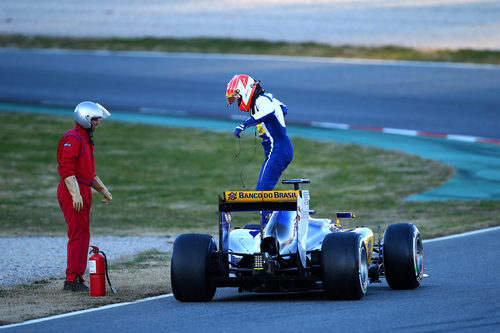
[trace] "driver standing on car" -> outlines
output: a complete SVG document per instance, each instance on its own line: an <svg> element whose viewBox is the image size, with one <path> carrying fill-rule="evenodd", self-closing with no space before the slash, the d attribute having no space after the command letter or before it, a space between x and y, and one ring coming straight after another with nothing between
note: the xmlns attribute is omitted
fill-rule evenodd
<svg viewBox="0 0 500 333"><path fill-rule="evenodd" d="M110 114L101 104L86 101L77 105L74 112L75 127L66 133L59 142L57 153L58 169L61 179L57 192L59 204L68 226L67 260L66 279L63 290L72 291L90 291L84 283L83 275L86 269L90 236L89 225L89 216L92 199L91 187L105 196L103 202L107 203L112 200L112 196L99 178L95 173L93 134L101 119L108 118Z"/></svg>
<svg viewBox="0 0 500 333"><path fill-rule="evenodd" d="M273 190L281 175L293 159L294 150L292 143L287 134L285 121L285 117L288 111L286 106L282 103L270 93L266 93L260 85L260 81L256 81L248 75L242 74L234 76L227 85L226 94L226 98L228 102L228 106L236 102L241 111L250 113L250 117L234 129L234 136L239 139L242 132L247 128L255 125L259 135L262 139L262 145L264 149L264 159L255 191L269 191ZM262 220L267 224L267 212L262 212Z"/></svg>

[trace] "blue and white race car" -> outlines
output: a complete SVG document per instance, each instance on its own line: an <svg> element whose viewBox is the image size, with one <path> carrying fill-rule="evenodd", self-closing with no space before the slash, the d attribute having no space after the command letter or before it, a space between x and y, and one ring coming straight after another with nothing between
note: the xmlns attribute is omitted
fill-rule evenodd
<svg viewBox="0 0 500 333"><path fill-rule="evenodd" d="M351 212L336 213L336 220L311 218L313 211L309 211L309 191L299 189L299 184L309 183L309 180L283 180L283 184L294 184L294 191L225 191L219 198L219 227L218 244L210 234L182 234L175 240L171 263L171 283L174 296L178 301L211 301L218 287L237 287L239 291L260 292L286 292L304 290L323 289L327 297L334 299L361 299L367 291L368 283L380 282L379 278L384 276L391 289L413 289L420 285L423 275L423 246L419 230L411 223L392 224L386 228L382 243L379 235L377 243L371 229L365 227L343 228L340 224L340 219L355 218ZM267 224L247 225L239 229L231 230L231 213L244 211L271 211Z"/></svg>

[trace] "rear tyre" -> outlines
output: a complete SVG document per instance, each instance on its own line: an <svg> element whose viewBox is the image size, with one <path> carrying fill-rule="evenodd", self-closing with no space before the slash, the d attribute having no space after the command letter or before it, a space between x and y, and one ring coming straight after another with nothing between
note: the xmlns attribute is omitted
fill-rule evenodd
<svg viewBox="0 0 500 333"><path fill-rule="evenodd" d="M324 291L329 298L336 299L355 300L360 299L366 294L368 283L368 264L366 247L360 235L350 232L331 233L324 238L322 246L320 265Z"/></svg>
<svg viewBox="0 0 500 333"><path fill-rule="evenodd" d="M384 269L388 285L393 289L413 289L419 286L423 277L423 246L421 237L417 227L409 223L400 223L389 225L384 234L383 247L383 257Z"/></svg>
<svg viewBox="0 0 500 333"><path fill-rule="evenodd" d="M182 234L176 238L174 243L171 264L171 283L174 296L177 300L186 302L209 301L212 299L215 293L216 287L210 284L209 277L210 279L211 263L212 253L217 250L215 242L212 236L203 234Z"/></svg>

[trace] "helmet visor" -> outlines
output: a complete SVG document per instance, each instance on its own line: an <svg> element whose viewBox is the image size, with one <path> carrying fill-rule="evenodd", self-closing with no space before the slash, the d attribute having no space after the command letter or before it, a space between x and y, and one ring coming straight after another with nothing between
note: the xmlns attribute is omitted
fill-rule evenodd
<svg viewBox="0 0 500 333"><path fill-rule="evenodd" d="M101 118L104 119L110 116L111 115L103 106L98 103L95 103L100 109L102 113L102 114Z"/></svg>
<svg viewBox="0 0 500 333"><path fill-rule="evenodd" d="M241 96L237 93L234 93L230 94L226 94L226 98L229 106L239 99L240 97Z"/></svg>

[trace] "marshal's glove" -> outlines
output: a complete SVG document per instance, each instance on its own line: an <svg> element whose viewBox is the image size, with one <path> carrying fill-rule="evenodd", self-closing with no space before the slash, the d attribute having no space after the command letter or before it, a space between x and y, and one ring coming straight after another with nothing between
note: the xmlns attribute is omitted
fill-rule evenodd
<svg viewBox="0 0 500 333"><path fill-rule="evenodd" d="M91 186L98 192L102 194L104 197L105 198L101 201L106 204L112 201L112 196L98 176L95 176Z"/></svg>
<svg viewBox="0 0 500 333"><path fill-rule="evenodd" d="M73 201L73 207L77 212L83 209L83 200L80 193L79 188L79 186L77 180L75 176L69 176L64 179L64 181L72 197Z"/></svg>

